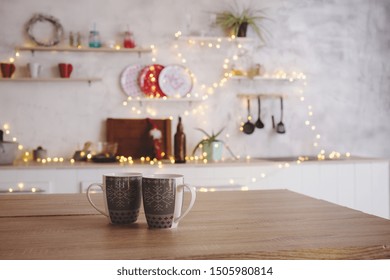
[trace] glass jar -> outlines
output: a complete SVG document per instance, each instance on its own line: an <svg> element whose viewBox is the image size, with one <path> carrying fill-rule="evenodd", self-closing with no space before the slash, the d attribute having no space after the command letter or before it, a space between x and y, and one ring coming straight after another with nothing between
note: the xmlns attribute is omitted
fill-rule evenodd
<svg viewBox="0 0 390 280"><path fill-rule="evenodd" d="M100 36L98 31L94 30L92 31L90 31L89 38L89 47L94 48L100 48L101 46Z"/></svg>

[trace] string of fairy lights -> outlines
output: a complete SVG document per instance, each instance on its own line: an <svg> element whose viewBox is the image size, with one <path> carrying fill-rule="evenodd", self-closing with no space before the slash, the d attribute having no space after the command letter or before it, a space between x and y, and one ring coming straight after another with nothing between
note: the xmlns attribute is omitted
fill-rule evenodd
<svg viewBox="0 0 390 280"><path fill-rule="evenodd" d="M301 88L296 89L298 98L307 109L307 119L304 120L304 124L313 134L312 146L318 150L317 157L318 160L323 160L327 158L334 159L342 157L341 153L332 150L327 156L325 149L320 148L321 135L313 119L314 109L312 105L306 105L305 89L308 85L305 73L295 71L288 73L282 70L278 70L272 73L263 73L261 77L265 80L269 79L272 80L278 79L293 82L300 81ZM179 31L174 34L176 40L173 45L174 55L182 65L187 66L188 60L184 55L181 42L185 42L185 48L198 47L206 49L224 49L226 42L230 48L233 44L237 51L244 48L243 43L250 42L247 38L237 38L233 36L226 38L214 38L208 37L202 38L181 36L183 34ZM181 99L185 101L194 96L201 99L202 101L206 100L220 88L223 88L230 79L235 76L234 64L240 58L237 52L229 57L224 57L221 67L223 71L222 77L208 85L202 83L199 87L202 93L190 93ZM191 111L185 110L184 115L188 116L189 114L207 116L208 105L201 104ZM158 114L155 109L151 109L151 107L146 107L145 113L151 116L157 116ZM201 154L200 157L193 157L189 156L187 160L194 161L203 160L206 164L207 162ZM158 60L157 55L157 49L153 45L153 51L152 62L154 63ZM143 113L138 107L132 104L131 111L137 114ZM297 158L297 164L309 159L304 155ZM130 97L122 104L127 107L134 99ZM144 99L140 98L136 98L137 101L148 99L148 96ZM345 157L350 157L350 153L345 153ZM194 81L198 81L194 74L193 77ZM244 158L250 159L249 154ZM168 100L164 96L163 101ZM174 119L170 115L169 119ZM229 138L228 134L224 137Z"/></svg>
<svg viewBox="0 0 390 280"><path fill-rule="evenodd" d="M313 106L308 104L305 92L307 85L307 79L305 74L301 72L296 72L288 73L282 70L278 70L273 73L262 73L262 79L277 79L286 80L290 82L300 82L301 87L296 89L296 95L306 109L307 113L307 117L304 121L303 125L313 134L312 146L318 150L317 157L318 160L335 159L352 156L348 152L343 155L339 152L333 151L327 153L321 146L322 135L319 130L313 118L315 115ZM220 79L209 84L202 84L198 86L199 91L192 92L179 99L194 102L200 101L201 103L191 109L184 110L183 115L188 116L190 115L207 118L209 107L203 103L219 89L225 87L228 81L234 77L234 64L239 58L239 54L235 53L224 58L221 64L221 68L223 73ZM187 66L188 61L184 54L182 43L184 42L184 48L196 47L220 50L227 44L230 48L233 44L238 52L243 46L240 39L234 37L224 38L206 38L184 37L180 31L174 33L175 39L173 47L174 55L182 65ZM152 97L129 97L121 104L124 106L130 106L130 114L142 115L144 114L154 117L158 116L157 106L145 106L144 111L141 110L141 106L136 106L137 102L142 103ZM155 166L163 169L165 162L147 157L141 157L138 162L131 157L118 156L118 160L121 165L146 164ZM265 178L280 169L291 167L289 162L275 164L277 168L273 171L260 172L258 177L248 178L248 180L241 189L246 191L246 185ZM36 161L42 164L76 163L72 158L68 160L63 157L47 157ZM22 144L18 144L18 148L22 153L22 162L27 163L32 161L32 153L26 149ZM207 164L206 155L202 154L198 156L187 156L187 161L191 163ZM155 45L151 45L151 62L155 64L158 60L158 50ZM9 123L3 123L2 127L6 135L11 135L11 127ZM310 159L304 156L301 156L296 159L296 165ZM20 55L17 50L14 56L8 60L13 64ZM252 157L249 155L236 157L239 159L250 161ZM171 101L168 97L158 98L158 102L167 102ZM232 179L227 179L228 185L233 185L237 183ZM196 76L192 74L193 84L198 83ZM174 164L174 160L172 155L167 163ZM213 191L213 189L201 188L200 191ZM12 136L12 141L17 142L18 138ZM228 141L229 134L224 136ZM172 120L174 116L168 116ZM226 161L223 157L222 161Z"/></svg>

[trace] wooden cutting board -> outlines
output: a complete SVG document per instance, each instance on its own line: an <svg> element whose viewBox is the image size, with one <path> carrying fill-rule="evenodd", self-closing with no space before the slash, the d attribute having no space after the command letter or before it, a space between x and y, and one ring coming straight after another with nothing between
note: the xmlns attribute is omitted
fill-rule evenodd
<svg viewBox="0 0 390 280"><path fill-rule="evenodd" d="M131 156L133 159L137 159L148 156L154 158L155 156L153 146L153 141L149 134L152 126L147 119L118 119L108 118L106 124L106 138L108 142L118 142L118 155L127 157ZM150 119L153 124L162 132L161 149L165 154L163 158L167 160L171 154L172 156L172 150L171 119Z"/></svg>

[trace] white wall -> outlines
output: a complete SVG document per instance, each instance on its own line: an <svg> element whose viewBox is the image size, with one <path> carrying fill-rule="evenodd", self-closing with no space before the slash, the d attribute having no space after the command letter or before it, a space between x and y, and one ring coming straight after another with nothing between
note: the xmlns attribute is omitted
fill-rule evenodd
<svg viewBox="0 0 390 280"><path fill-rule="evenodd" d="M306 1L293 0L287 1L252 1L252 5L266 8L267 15L271 20L263 23L268 32L266 47L253 49L253 62L263 64L269 73L278 70L303 72L307 77L307 87L302 87L301 81L284 89L289 93L304 89L305 102L293 96L285 101L285 123L287 131L286 135L278 135L271 130L271 114L279 121L279 103L275 100L264 100L262 115L266 128L249 136L241 133L238 128L246 115L245 101L236 97L237 93L244 90L262 91L268 88L263 84L252 85L231 80L222 88L218 88L203 106L204 115L194 111L201 104L167 103L151 106L157 113L157 117L174 116L174 131L177 115L183 115L189 152L202 135L194 127L202 127L210 131L226 127L224 132L230 136L227 141L237 155L266 156L315 154L322 148L328 151L350 152L357 155L390 157L390 147L387 143L390 135L389 115L390 97L389 91L390 81L390 35L388 28L390 21L390 2L386 0L369 1L359 0L333 1L310 0ZM95 83L89 87L87 83L10 83L0 82L0 125L9 124L12 131L8 138L14 137L29 150L41 145L49 151L49 155L68 157L87 140L95 141L104 140L104 122L106 118L143 118L149 116L144 105L140 116L133 112L130 105L125 107L121 104L126 98L119 85L119 76L126 65L151 63L152 55L146 54L140 58L136 55L92 53L36 53L34 57L28 52L23 52L16 62L17 69L15 76L26 76L25 65L31 61L38 61L44 65L43 77L56 75L56 63L64 61L72 62L76 68L72 76L102 76L104 81ZM85 37L95 21L103 40L120 39L119 33L128 23L133 31L138 44L146 46L153 44L157 46L157 62L165 65L179 63L174 48L174 32L185 29L187 15L191 15L193 30L208 30L208 12L223 10L230 1L150 0L146 1L134 0L66 0L49 1L45 0L0 0L0 60L4 61L13 55L14 46L25 44L29 40L24 33L24 25L33 14L38 12L52 15L60 20L66 31L80 31ZM187 65L197 76L195 91L203 95L201 84L210 85L221 78L223 59L232 55L232 50L227 47L222 49L192 48L181 41L180 48L188 60ZM316 133L321 135L318 148L312 146ZM315 132L303 123L308 119L317 127ZM253 119L257 119L257 107L252 104ZM308 117L308 105L313 107L313 117Z"/></svg>

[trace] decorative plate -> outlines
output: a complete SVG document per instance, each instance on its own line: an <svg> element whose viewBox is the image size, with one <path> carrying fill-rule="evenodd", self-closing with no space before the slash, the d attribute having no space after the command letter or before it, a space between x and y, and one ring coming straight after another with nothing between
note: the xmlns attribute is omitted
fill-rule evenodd
<svg viewBox="0 0 390 280"><path fill-rule="evenodd" d="M159 84L159 76L161 72L164 68L164 66L157 64L153 64L155 65L150 65L145 67L141 70L138 78L139 86L142 92L146 95L152 97L162 97L166 96L161 90Z"/></svg>
<svg viewBox="0 0 390 280"><path fill-rule="evenodd" d="M183 97L191 91L193 84L192 76L188 68L180 65L169 65L164 68L161 72L159 76L159 84L162 91L166 96L171 97Z"/></svg>
<svg viewBox="0 0 390 280"><path fill-rule="evenodd" d="M123 71L121 75L120 82L122 88L126 95L133 97L138 97L142 96L142 92L139 86L138 82L138 78L140 71L146 66L142 65L131 65L126 67Z"/></svg>

